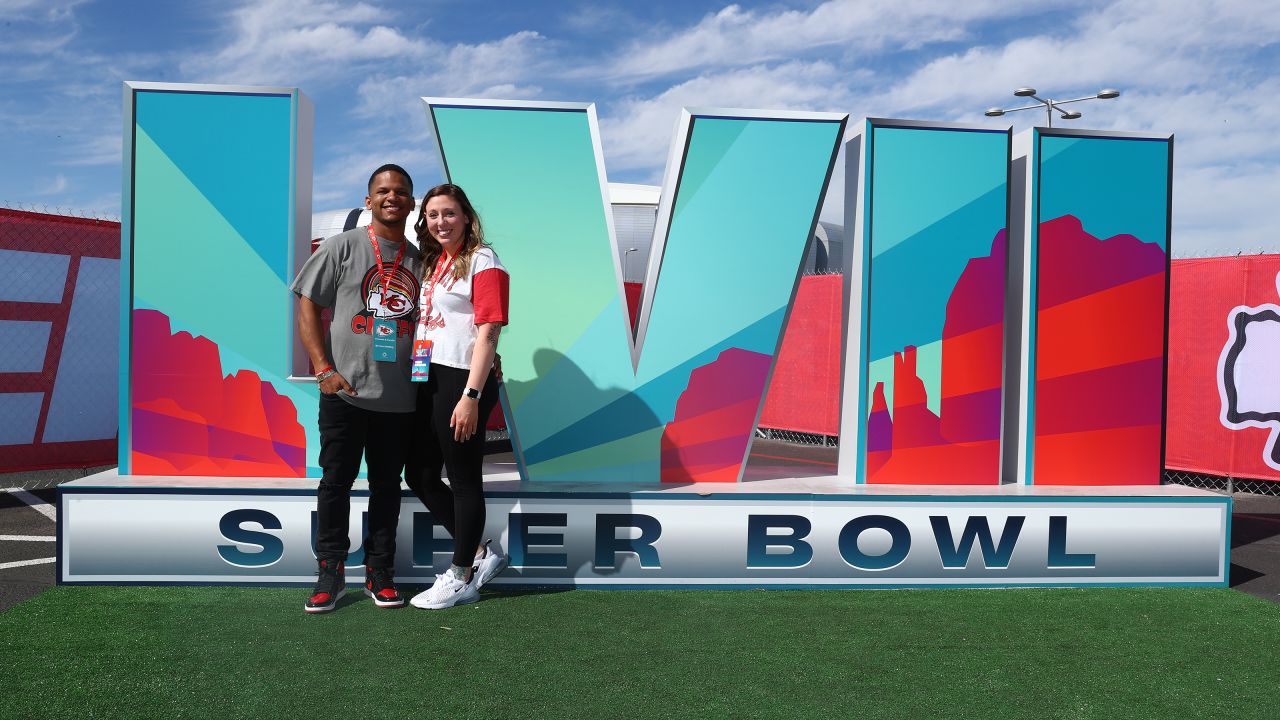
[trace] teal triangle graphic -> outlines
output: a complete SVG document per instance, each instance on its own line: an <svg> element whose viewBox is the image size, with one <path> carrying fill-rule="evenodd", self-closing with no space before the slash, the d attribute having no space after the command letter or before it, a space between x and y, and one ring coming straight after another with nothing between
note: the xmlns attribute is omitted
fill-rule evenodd
<svg viewBox="0 0 1280 720"><path fill-rule="evenodd" d="M133 290L135 307L152 307L166 313L178 326L190 328L214 341L221 348L232 349L262 367L287 371L290 340L285 313L292 298L284 282L280 280L200 191L153 142L146 131L138 131L135 144L136 163L133 220ZM277 316L280 323L273 327L268 319Z"/></svg>
<svg viewBox="0 0 1280 720"><path fill-rule="evenodd" d="M281 281L288 282L293 271L288 262L290 248L292 99L290 95L262 95L148 91L136 92L135 118L138 125L218 211Z"/></svg>

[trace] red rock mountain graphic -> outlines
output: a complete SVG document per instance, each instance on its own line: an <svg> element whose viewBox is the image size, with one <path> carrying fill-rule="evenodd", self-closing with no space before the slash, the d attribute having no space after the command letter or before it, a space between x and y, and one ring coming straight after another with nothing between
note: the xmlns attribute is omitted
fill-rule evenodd
<svg viewBox="0 0 1280 720"><path fill-rule="evenodd" d="M943 328L940 415L929 410L925 384L917 374L917 348L909 346L894 354L893 411L891 416L882 383L872 388L866 471L867 482L898 484L994 484L1000 481L1000 436L1004 287L1006 267L1006 232L1002 230L994 238L989 256L970 259L949 296Z"/></svg>
<svg viewBox="0 0 1280 720"><path fill-rule="evenodd" d="M1103 240L1088 233L1077 218L1067 215L1040 224L1035 383L1034 452L1034 483L1039 484L1090 485L1121 484L1159 484L1161 472L1165 307L1165 254L1161 246L1124 233Z"/></svg>
<svg viewBox="0 0 1280 720"><path fill-rule="evenodd" d="M132 417L132 473L142 475L216 476L233 477L305 477L306 438L293 403L253 372L245 370L224 377L216 343L186 332L172 333L168 316L158 311L137 309L133 315Z"/></svg>
<svg viewBox="0 0 1280 720"><path fill-rule="evenodd" d="M661 441L661 482L735 482L745 458L767 379L771 356L738 348L727 348L714 361L693 370L687 386L678 399L674 419L665 426Z"/></svg>

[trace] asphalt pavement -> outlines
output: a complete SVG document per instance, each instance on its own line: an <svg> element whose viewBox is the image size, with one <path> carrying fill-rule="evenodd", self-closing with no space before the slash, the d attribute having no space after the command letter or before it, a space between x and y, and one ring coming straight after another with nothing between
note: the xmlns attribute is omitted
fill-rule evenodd
<svg viewBox="0 0 1280 720"><path fill-rule="evenodd" d="M55 566L51 560L55 557L56 543L52 540L56 535L56 523L36 508L53 510L56 493L55 489L34 490L28 494L0 493L0 612L35 596L54 585L55 579ZM38 501L35 506L28 504L27 500Z"/></svg>
<svg viewBox="0 0 1280 720"><path fill-rule="evenodd" d="M1280 602L1280 497L1238 493L1233 496L1230 584L1234 589L1274 602Z"/></svg>

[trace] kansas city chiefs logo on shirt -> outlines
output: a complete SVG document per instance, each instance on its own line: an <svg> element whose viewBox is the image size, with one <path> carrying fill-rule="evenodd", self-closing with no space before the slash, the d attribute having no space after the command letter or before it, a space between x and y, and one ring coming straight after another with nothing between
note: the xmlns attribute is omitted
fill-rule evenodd
<svg viewBox="0 0 1280 720"><path fill-rule="evenodd" d="M385 294L385 302L377 266L371 266L364 276L362 283L362 293L365 299L365 313L377 318L400 318L411 314L415 308L415 301L419 292L419 283L412 273L402 267L397 268L391 279L390 286Z"/></svg>

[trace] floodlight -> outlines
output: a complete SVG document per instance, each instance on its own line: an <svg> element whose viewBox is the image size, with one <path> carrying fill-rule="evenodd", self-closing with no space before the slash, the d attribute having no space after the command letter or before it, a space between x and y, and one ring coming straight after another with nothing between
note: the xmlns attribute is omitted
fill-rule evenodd
<svg viewBox="0 0 1280 720"><path fill-rule="evenodd" d="M1075 120L1083 115L1079 112L1070 112L1063 110L1061 106L1068 104L1097 99L1113 99L1120 96L1120 91L1113 88L1105 88L1099 91L1094 95L1069 99L1057 100L1050 98L1040 98L1037 94L1037 89L1030 87L1022 87L1015 90L1013 94L1019 97L1030 97L1037 103L1021 107L1009 109L994 107L985 110L986 117L999 117L1009 113L1027 110L1042 109L1046 112L1046 119L1049 127L1053 127L1054 111L1058 112L1063 120Z"/></svg>

